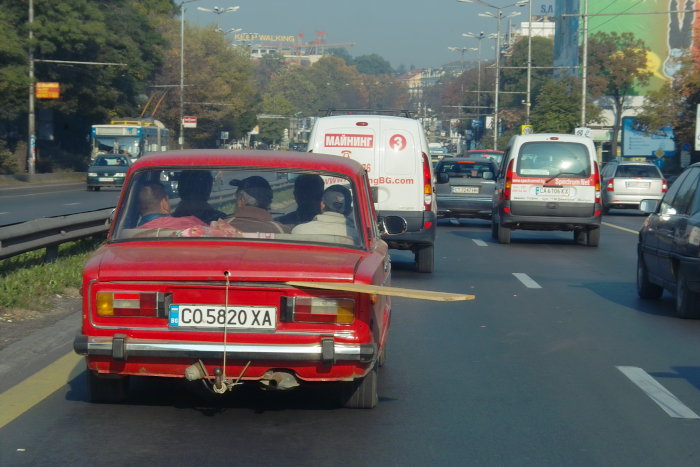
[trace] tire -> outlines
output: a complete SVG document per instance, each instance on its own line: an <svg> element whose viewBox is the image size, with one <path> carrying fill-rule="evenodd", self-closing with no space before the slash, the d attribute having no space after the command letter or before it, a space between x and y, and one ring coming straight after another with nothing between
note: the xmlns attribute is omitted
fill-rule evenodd
<svg viewBox="0 0 700 467"><path fill-rule="evenodd" d="M492 218L491 225L491 236L493 240L497 240L498 238L498 222L496 218Z"/></svg>
<svg viewBox="0 0 700 467"><path fill-rule="evenodd" d="M88 397L90 402L99 403L116 403L124 401L128 394L128 376L116 375L100 375L96 372L91 370L87 370L87 383Z"/></svg>
<svg viewBox="0 0 700 467"><path fill-rule="evenodd" d="M344 383L341 389L342 405L347 408L364 409L373 409L378 403L377 380L377 370L374 366L363 379L349 383Z"/></svg>
<svg viewBox="0 0 700 467"><path fill-rule="evenodd" d="M583 231L579 230L574 230L573 233L573 239L575 244L583 244L584 242L582 236L584 233Z"/></svg>
<svg viewBox="0 0 700 467"><path fill-rule="evenodd" d="M380 354L377 360L377 364L380 368L385 366L387 358L386 356L387 346L387 342L385 341L384 345Z"/></svg>
<svg viewBox="0 0 700 467"><path fill-rule="evenodd" d="M600 239L600 228L589 229L586 233L586 245L590 247L598 247Z"/></svg>
<svg viewBox="0 0 700 467"><path fill-rule="evenodd" d="M700 294L691 291L688 287L685 275L681 269L679 269L676 278L676 295L675 300L676 312L679 317L685 319L696 319L700 317Z"/></svg>
<svg viewBox="0 0 700 467"><path fill-rule="evenodd" d="M505 227L498 223L497 226L497 238L500 244L510 244L511 240L511 235L512 229Z"/></svg>
<svg viewBox="0 0 700 467"><path fill-rule="evenodd" d="M417 271L421 273L432 273L434 269L434 245L420 247L416 250L415 255L415 259Z"/></svg>
<svg viewBox="0 0 700 467"><path fill-rule="evenodd" d="M663 288L649 281L647 268L640 253L638 253L637 266L637 277L636 281L637 285L637 291L640 298L645 299L659 299L663 293Z"/></svg>
<svg viewBox="0 0 700 467"><path fill-rule="evenodd" d="M603 205L602 208L602 214L607 215L609 214L610 207Z"/></svg>

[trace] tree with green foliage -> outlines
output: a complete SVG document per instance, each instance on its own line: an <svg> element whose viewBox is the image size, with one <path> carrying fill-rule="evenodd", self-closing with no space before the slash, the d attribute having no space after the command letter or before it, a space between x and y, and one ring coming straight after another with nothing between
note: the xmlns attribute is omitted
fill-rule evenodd
<svg viewBox="0 0 700 467"><path fill-rule="evenodd" d="M359 73L367 75L384 75L393 74L394 71L390 63L378 54L370 54L356 57L353 61L352 64L356 66Z"/></svg>
<svg viewBox="0 0 700 467"><path fill-rule="evenodd" d="M644 41L635 37L632 32L614 33L597 32L590 37L588 43L588 69L587 77L591 94L597 98L604 98L611 101L614 118L611 145L611 153L617 156L618 139L621 123L624 104L629 96L638 95L637 86L645 86L648 82L653 73L647 69L647 54L649 50Z"/></svg>

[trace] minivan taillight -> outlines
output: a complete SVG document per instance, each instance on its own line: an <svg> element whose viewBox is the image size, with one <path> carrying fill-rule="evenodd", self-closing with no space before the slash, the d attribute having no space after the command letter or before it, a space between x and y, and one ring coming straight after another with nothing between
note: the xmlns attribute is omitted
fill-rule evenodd
<svg viewBox="0 0 700 467"><path fill-rule="evenodd" d="M594 170L595 194L595 203L598 204L602 204L601 197L601 183L598 165L596 161L593 164Z"/></svg>
<svg viewBox="0 0 700 467"><path fill-rule="evenodd" d="M514 158L509 163L506 172L504 187L501 198L505 201L510 200L513 175L513 170Z"/></svg>
<svg viewBox="0 0 700 467"><path fill-rule="evenodd" d="M662 193L666 193L668 189L668 185L666 180L664 179L662 179Z"/></svg>
<svg viewBox="0 0 700 467"><path fill-rule="evenodd" d="M428 157L425 153L422 153L423 165L423 173L424 195L424 203L425 211L432 211L433 192L431 172L430 169L430 161Z"/></svg>
<svg viewBox="0 0 700 467"><path fill-rule="evenodd" d="M615 179L611 178L608 183L606 187L606 191L611 192L615 191L614 190L614 180Z"/></svg>

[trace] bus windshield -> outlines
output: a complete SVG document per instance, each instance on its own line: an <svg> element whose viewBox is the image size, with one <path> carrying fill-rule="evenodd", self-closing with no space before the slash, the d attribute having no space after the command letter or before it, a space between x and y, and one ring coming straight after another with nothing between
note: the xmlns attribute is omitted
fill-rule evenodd
<svg viewBox="0 0 700 467"><path fill-rule="evenodd" d="M124 136L97 136L94 141L93 153L97 154L101 153L120 154L125 154L132 158L138 158L141 154L140 137Z"/></svg>

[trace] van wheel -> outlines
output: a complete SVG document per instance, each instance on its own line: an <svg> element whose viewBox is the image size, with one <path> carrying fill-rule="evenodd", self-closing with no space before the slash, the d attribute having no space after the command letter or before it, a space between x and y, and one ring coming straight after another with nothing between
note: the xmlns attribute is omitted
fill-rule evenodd
<svg viewBox="0 0 700 467"><path fill-rule="evenodd" d="M648 270L645 265L641 254L638 254L637 265L637 276L636 280L637 284L637 291L640 298L645 299L657 299L661 297L663 293L663 288L649 281Z"/></svg>
<svg viewBox="0 0 700 467"><path fill-rule="evenodd" d="M496 218L492 218L491 227L491 235L492 239L497 240L498 238L498 221Z"/></svg>
<svg viewBox="0 0 700 467"><path fill-rule="evenodd" d="M423 273L432 273L434 269L434 246L431 245L418 248L415 253L415 259L418 272Z"/></svg>
<svg viewBox="0 0 700 467"><path fill-rule="evenodd" d="M591 247L595 247L599 246L600 234L600 228L595 228L587 231L586 240L586 242L587 246Z"/></svg>
<svg viewBox="0 0 700 467"><path fill-rule="evenodd" d="M347 408L368 409L374 408L378 404L377 377L377 370L374 366L361 381L356 381L349 383L342 383L341 392L341 401L343 406Z"/></svg>
<svg viewBox="0 0 700 467"><path fill-rule="evenodd" d="M101 375L96 372L91 370L87 370L87 389L90 402L99 403L116 403L121 402L126 399L128 392L128 376L120 375Z"/></svg>
<svg viewBox="0 0 700 467"><path fill-rule="evenodd" d="M504 244L510 244L511 240L511 233L512 229L502 226L499 222L497 225L497 236L499 243Z"/></svg>
<svg viewBox="0 0 700 467"><path fill-rule="evenodd" d="M676 295L675 300L676 308L676 312L679 317L685 319L696 319L700 317L700 295L692 291L688 288L687 282L684 273L679 269L676 279Z"/></svg>

